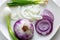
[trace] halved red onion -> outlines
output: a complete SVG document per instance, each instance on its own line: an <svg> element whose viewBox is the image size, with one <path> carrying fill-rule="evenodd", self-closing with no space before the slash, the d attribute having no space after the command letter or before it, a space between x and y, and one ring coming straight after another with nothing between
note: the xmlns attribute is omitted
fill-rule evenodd
<svg viewBox="0 0 60 40"><path fill-rule="evenodd" d="M43 18L45 18L51 20L53 23L54 19L54 16L51 11L50 11L47 9L45 9L42 14ZM46 18L49 17L51 18Z"/></svg>
<svg viewBox="0 0 60 40"><path fill-rule="evenodd" d="M34 28L30 21L29 21L25 19L21 20L23 19L16 21L16 23L14 25L14 32L16 36L19 40L21 39L22 40L28 40L32 38L34 33Z"/></svg>
<svg viewBox="0 0 60 40"><path fill-rule="evenodd" d="M46 19L40 19L42 20L38 20L35 25L35 28L38 33L42 35L49 35L52 31L53 27L53 23Z"/></svg>

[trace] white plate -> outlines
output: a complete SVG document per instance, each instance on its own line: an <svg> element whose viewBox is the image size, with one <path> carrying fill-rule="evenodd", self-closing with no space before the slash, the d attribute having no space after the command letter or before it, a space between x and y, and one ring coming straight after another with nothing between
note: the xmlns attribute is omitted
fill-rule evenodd
<svg viewBox="0 0 60 40"><path fill-rule="evenodd" d="M51 34L47 36L43 36L39 35L35 30L34 35L34 36L32 40L50 40L55 34L59 28L60 22L60 8L59 8L50 0L49 1L48 5L47 5L43 8L46 8L50 10L51 12L52 10L52 14L53 13L55 18L54 23L53 30ZM0 30L3 34L8 40L11 40L10 36L7 30L6 26L4 22L4 17L3 19L5 12L4 14L3 10L5 7L5 3L2 7L1 5L0 12Z"/></svg>
<svg viewBox="0 0 60 40"><path fill-rule="evenodd" d="M0 0L0 8L4 3L8 0Z"/></svg>
<svg viewBox="0 0 60 40"><path fill-rule="evenodd" d="M60 0L53 0L54 3L56 3L56 5L60 7Z"/></svg>

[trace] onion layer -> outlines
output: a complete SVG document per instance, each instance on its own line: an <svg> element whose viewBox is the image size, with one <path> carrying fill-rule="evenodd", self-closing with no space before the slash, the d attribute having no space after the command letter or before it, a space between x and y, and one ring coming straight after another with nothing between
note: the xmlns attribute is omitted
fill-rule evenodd
<svg viewBox="0 0 60 40"><path fill-rule="evenodd" d="M51 17L49 18L51 19L47 18L53 22L54 21L54 17L52 13L52 12L47 9L45 9L42 14L43 18Z"/></svg>
<svg viewBox="0 0 60 40"><path fill-rule="evenodd" d="M52 32L53 28L53 25L54 17L52 13L53 12L48 11L50 10L45 9L43 12L42 16L43 18L37 21L35 25L35 28L38 33L42 35L48 35Z"/></svg>
<svg viewBox="0 0 60 40"><path fill-rule="evenodd" d="M30 23L31 22L25 19L22 20L18 20L14 25L14 32L16 36L19 40L21 39L22 40L28 40L32 38L34 33L34 28L32 24Z"/></svg>
<svg viewBox="0 0 60 40"><path fill-rule="evenodd" d="M52 24L54 23L52 23L46 19L40 19L42 20L38 20L35 25L35 28L38 33L42 35L48 35L52 32L53 26Z"/></svg>

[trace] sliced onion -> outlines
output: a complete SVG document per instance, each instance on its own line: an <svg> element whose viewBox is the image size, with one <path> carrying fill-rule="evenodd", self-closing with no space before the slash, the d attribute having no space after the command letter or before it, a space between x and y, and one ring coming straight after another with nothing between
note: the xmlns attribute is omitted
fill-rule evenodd
<svg viewBox="0 0 60 40"><path fill-rule="evenodd" d="M54 16L51 11L50 11L47 9L45 9L42 14L43 18L51 17L50 18L49 20L52 20L53 23L54 19Z"/></svg>
<svg viewBox="0 0 60 40"><path fill-rule="evenodd" d="M35 25L35 28L38 33L42 35L48 35L52 32L53 28L53 25L54 17L52 13L53 12L48 11L50 10L45 9L43 12L42 16L43 18L42 19L37 21Z"/></svg>
<svg viewBox="0 0 60 40"><path fill-rule="evenodd" d="M55 21L53 20L48 16L43 16L43 19L46 19L53 23Z"/></svg>
<svg viewBox="0 0 60 40"><path fill-rule="evenodd" d="M34 28L30 21L29 21L25 19L21 20L18 20L14 25L14 32L16 36L19 40L21 39L22 40L28 40L32 38L34 33Z"/></svg>
<svg viewBox="0 0 60 40"><path fill-rule="evenodd" d="M52 31L53 27L53 23L46 19L40 19L42 20L38 20L35 25L35 28L38 33L42 35L49 35Z"/></svg>

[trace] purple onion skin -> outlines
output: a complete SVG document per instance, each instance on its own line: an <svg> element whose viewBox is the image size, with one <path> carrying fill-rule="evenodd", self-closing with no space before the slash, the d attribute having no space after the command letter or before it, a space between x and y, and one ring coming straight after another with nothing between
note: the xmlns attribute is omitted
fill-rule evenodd
<svg viewBox="0 0 60 40"><path fill-rule="evenodd" d="M36 24L35 24L35 28L38 34L39 33L40 35L43 35L43 36L49 35L52 31L53 30L53 23L50 21L46 19L41 19L41 20L39 20L36 22ZM38 31L37 29L37 25L40 21L45 20L49 21L51 23L51 28L50 31L47 33L45 35L41 33L39 31L41 31L41 32L45 32L45 31L42 31L40 30ZM47 30L46 30L47 31Z"/></svg>
<svg viewBox="0 0 60 40"><path fill-rule="evenodd" d="M16 37L20 40L29 40L33 37L34 33L34 28L32 24L31 23L29 24L31 27L30 26L30 30L32 34L30 35L29 35L25 33L23 35L19 35L21 34L17 32L19 31L15 31L16 27L18 27L17 24L21 24L21 21L25 21L21 19L17 21L16 22L14 25L14 32ZM28 22L30 22L29 20Z"/></svg>

